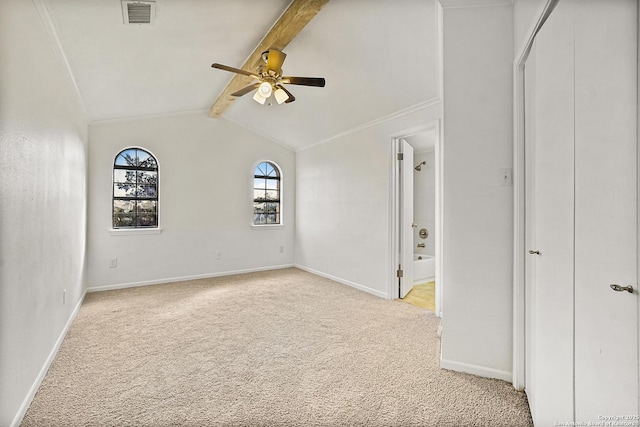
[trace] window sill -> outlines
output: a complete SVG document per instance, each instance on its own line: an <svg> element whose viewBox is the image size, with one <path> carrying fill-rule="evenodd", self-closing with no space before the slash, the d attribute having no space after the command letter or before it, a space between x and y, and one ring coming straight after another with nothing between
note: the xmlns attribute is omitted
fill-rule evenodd
<svg viewBox="0 0 640 427"><path fill-rule="evenodd" d="M279 229L283 229L286 227L282 224L259 224L261 225L252 224L252 228L255 230L264 230L268 229L270 230Z"/></svg>
<svg viewBox="0 0 640 427"><path fill-rule="evenodd" d="M133 228L129 229L110 229L109 234L113 236L136 235L144 235L159 234L162 232L162 228L151 228L147 229L139 228Z"/></svg>

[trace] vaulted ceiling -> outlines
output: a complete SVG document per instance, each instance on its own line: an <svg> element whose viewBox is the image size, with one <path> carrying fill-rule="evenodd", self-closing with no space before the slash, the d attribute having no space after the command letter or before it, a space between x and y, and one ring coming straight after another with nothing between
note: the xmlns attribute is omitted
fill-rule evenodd
<svg viewBox="0 0 640 427"><path fill-rule="evenodd" d="M208 116L209 109L232 77L231 73L211 68L212 63L217 62L239 68L288 6L291 0L156 0L155 23L145 25L124 25L121 0L43 0L47 7L58 39L85 104L91 121L98 121L193 111ZM286 75L321 77L326 78L326 88L287 85L297 100L289 104L261 105L253 101L250 94L235 100L222 117L297 150L369 123L438 98L438 70L436 8L434 0L330 0L313 19L284 50L287 55L283 68Z"/></svg>

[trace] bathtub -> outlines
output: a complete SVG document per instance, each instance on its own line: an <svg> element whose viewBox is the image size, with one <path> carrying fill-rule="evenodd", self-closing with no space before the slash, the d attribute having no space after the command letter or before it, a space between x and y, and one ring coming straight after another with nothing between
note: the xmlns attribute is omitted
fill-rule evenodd
<svg viewBox="0 0 640 427"><path fill-rule="evenodd" d="M435 257L430 255L418 254L414 254L414 284L419 284L435 280Z"/></svg>

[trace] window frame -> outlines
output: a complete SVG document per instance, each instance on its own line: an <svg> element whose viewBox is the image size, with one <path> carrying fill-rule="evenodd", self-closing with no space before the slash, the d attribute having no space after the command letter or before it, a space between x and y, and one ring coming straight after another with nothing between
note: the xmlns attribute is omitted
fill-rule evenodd
<svg viewBox="0 0 640 427"><path fill-rule="evenodd" d="M255 229L264 229L283 228L284 226L283 196L284 192L284 176L281 166L276 162L272 160L267 160L263 159L255 163L254 164L251 170L251 204L252 208L251 213L251 226ZM279 196L278 200L279 208L279 223L263 223L256 224L254 219L255 211L255 182L256 176L255 171L258 166L263 163L269 163L277 172L279 179L278 190Z"/></svg>
<svg viewBox="0 0 640 427"><path fill-rule="evenodd" d="M158 158L151 150L140 146L128 146L121 149L112 157L111 170L111 217L110 235L136 234L157 234L162 231L160 219L160 166ZM146 153L155 160L156 169L149 169L139 168L140 171L156 171L156 198L144 198L140 200L154 200L156 204L155 214L156 218L156 225L152 226L134 226L114 227L114 201L123 199L115 195L115 183L116 185L115 174L115 170L139 170L134 167L130 168L124 167L117 167L116 163L120 155L129 150L140 150ZM133 200L137 200L136 196Z"/></svg>

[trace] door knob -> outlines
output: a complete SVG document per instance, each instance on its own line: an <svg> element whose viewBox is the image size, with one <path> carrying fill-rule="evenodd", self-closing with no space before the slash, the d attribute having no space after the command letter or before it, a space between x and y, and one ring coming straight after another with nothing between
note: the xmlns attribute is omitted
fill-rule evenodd
<svg viewBox="0 0 640 427"><path fill-rule="evenodd" d="M528 253L534 255L532 254L540 255L540 252L537 250L529 250Z"/></svg>
<svg viewBox="0 0 640 427"><path fill-rule="evenodd" d="M610 285L611 289L612 289L617 292L622 292L626 291L630 293L633 293L633 286L630 285L626 286L621 286L617 284L612 284Z"/></svg>

